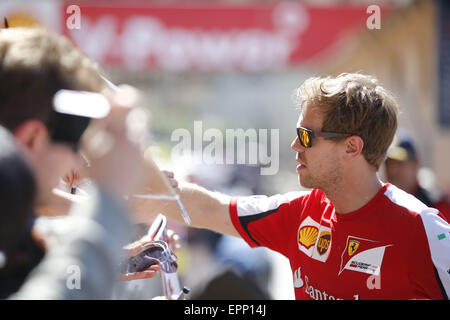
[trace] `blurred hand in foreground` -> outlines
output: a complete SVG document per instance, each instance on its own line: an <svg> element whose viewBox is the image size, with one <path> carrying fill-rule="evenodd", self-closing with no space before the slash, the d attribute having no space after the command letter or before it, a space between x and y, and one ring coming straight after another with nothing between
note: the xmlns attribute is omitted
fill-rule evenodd
<svg viewBox="0 0 450 320"><path fill-rule="evenodd" d="M105 94L109 101L111 106L110 114L105 118L98 120L93 120L82 137L82 149L83 153L89 161L90 165L89 170L89 176L100 186L105 188L119 197L132 193L141 179L141 174L145 168L142 154L141 137L147 136L147 119L142 109L137 108L138 98L138 93L136 89L125 85L115 92L109 92Z"/></svg>

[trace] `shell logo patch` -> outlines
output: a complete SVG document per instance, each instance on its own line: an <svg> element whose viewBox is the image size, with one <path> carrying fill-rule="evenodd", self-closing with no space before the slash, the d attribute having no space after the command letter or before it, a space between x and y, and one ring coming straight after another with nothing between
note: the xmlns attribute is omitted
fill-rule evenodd
<svg viewBox="0 0 450 320"><path fill-rule="evenodd" d="M318 228L317 228L313 226L303 226L299 231L299 240L298 238L299 243L308 249L313 245L315 244L318 234Z"/></svg>

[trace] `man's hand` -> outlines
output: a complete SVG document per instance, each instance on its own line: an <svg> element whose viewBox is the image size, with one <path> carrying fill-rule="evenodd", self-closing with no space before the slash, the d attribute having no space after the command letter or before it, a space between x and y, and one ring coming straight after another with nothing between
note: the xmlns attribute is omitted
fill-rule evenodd
<svg viewBox="0 0 450 320"><path fill-rule="evenodd" d="M176 191L180 195L181 200L192 219L192 226L200 228L209 229L221 233L239 237L241 236L234 227L229 214L229 206L231 197L217 192L213 192L194 184L185 182L178 183L172 171L161 171L166 175L169 183ZM146 199L130 198L129 203L133 210L134 219L140 223L144 223L155 217L158 213L162 213L168 218L177 222L184 223L180 210L175 201L162 200L156 199Z"/></svg>
<svg viewBox="0 0 450 320"><path fill-rule="evenodd" d="M156 276L158 271L160 271L160 266L158 265L152 265L147 269L141 272L132 273L124 274L119 274L119 278L118 281L128 281L152 278Z"/></svg>
<svg viewBox="0 0 450 320"><path fill-rule="evenodd" d="M175 179L174 174L172 171L163 170L161 171L165 174L169 181L172 187L172 189L173 187L178 194L180 192L178 181Z"/></svg>
<svg viewBox="0 0 450 320"><path fill-rule="evenodd" d="M123 248L124 252L125 259L129 259L130 257L135 256L144 251L148 243L152 242L152 239L147 235L138 240L134 242L127 245ZM159 265L154 265L141 272L131 273L119 276L119 281L128 281L149 278L156 276L157 272L161 270ZM175 251L181 248L181 237L169 228L167 231L168 240L168 244L171 249Z"/></svg>
<svg viewBox="0 0 450 320"><path fill-rule="evenodd" d="M160 269L159 265L152 265L147 269L141 272L122 274L119 275L119 281L128 281L142 279L151 278L157 275L157 273ZM151 241L145 235L144 237L134 242L127 245L123 248L124 254L125 259L129 259L129 258L137 255L145 249L145 245Z"/></svg>

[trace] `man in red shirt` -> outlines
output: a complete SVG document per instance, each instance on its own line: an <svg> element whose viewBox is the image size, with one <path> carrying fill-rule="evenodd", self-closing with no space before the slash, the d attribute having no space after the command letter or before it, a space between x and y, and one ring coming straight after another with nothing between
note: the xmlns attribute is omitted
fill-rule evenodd
<svg viewBox="0 0 450 320"><path fill-rule="evenodd" d="M390 184L384 184L377 178L377 171L384 160L397 128L397 105L391 94L377 83L374 78L359 74L343 74L335 78L309 78L298 90L301 112L297 125L297 136L291 146L296 153L299 182L304 187L313 189L309 192L292 192L284 195L239 197L233 198L190 184L182 184L180 188L181 197L192 219L192 225L242 237L251 247L264 246L281 253L290 260L296 299L332 300L337 299L447 299L450 292L450 225L438 210L428 207L411 195ZM182 221L174 204L158 205L149 201L148 205L141 203L135 206L149 210L163 212L173 218Z"/></svg>

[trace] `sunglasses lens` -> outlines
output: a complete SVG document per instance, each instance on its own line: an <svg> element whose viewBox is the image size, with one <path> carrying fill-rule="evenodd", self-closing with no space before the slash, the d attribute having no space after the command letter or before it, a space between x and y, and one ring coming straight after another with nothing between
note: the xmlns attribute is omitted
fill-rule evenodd
<svg viewBox="0 0 450 320"><path fill-rule="evenodd" d="M298 133L299 139L303 147L308 148L310 145L310 140L309 133L305 130L301 129L300 128Z"/></svg>

